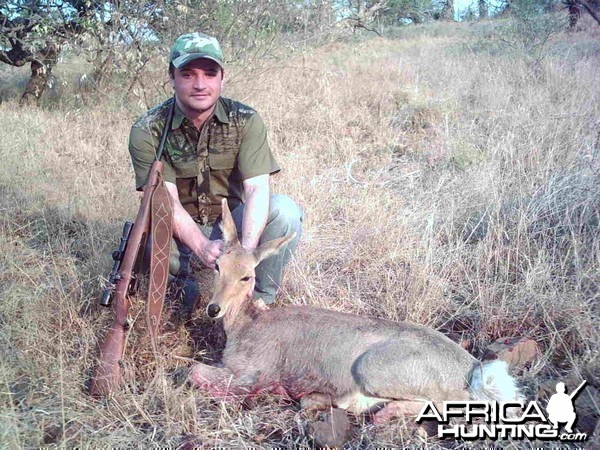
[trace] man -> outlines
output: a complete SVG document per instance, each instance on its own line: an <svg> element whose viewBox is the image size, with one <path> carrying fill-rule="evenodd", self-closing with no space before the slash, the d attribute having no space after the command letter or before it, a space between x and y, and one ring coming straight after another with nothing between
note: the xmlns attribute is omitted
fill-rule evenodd
<svg viewBox="0 0 600 450"><path fill-rule="evenodd" d="M269 177L280 170L268 146L266 128L259 115L251 108L238 102L221 97L224 74L223 56L218 41L214 38L201 33L191 33L180 36L175 42L171 51L169 73L175 95L138 119L131 129L129 148L136 176L136 188L142 189L157 151L158 143L170 109L175 100L175 109L162 159L166 186L174 201L174 244L171 251L170 270L184 285L184 303L192 303L197 295L197 285L190 282L190 257L195 255L204 266L218 270L216 263L223 250L222 234L220 229L221 199L226 198L240 234L240 241L246 249L252 250L261 243L296 231L298 237L289 243L286 250L257 266L254 298L262 300L267 304L273 303L281 281L284 267L291 257L301 233L302 212L289 197L270 194Z"/></svg>
<svg viewBox="0 0 600 450"><path fill-rule="evenodd" d="M565 384L559 381L556 385L556 392L558 393L552 395L547 405L547 410L549 418L553 425L553 428L558 428L558 422L566 423L565 429L568 433L572 433L572 427L576 419L576 416L573 404L572 397L565 393Z"/></svg>

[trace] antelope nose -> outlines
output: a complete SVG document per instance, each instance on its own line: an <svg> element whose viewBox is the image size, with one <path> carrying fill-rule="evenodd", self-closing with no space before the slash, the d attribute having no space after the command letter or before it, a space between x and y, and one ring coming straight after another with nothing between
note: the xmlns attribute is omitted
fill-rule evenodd
<svg viewBox="0 0 600 450"><path fill-rule="evenodd" d="M207 313L210 318L214 318L217 317L221 309L217 304L209 304L207 308Z"/></svg>

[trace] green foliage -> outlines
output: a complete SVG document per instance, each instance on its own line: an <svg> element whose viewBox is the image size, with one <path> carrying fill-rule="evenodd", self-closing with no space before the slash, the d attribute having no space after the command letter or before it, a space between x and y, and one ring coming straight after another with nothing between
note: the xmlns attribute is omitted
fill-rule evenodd
<svg viewBox="0 0 600 450"><path fill-rule="evenodd" d="M537 0L515 0L510 2L510 17L503 23L493 28L485 35L485 39L492 48L497 47L500 52L511 50L525 56L536 67L549 53L549 43L552 37L563 30L567 24L564 14L547 12L548 8L548 2Z"/></svg>
<svg viewBox="0 0 600 450"><path fill-rule="evenodd" d="M479 149L474 146L467 143L461 143L461 145L456 148L454 152L450 158L450 162L453 167L458 170L463 170L467 169L470 165L476 164L485 160L485 155L483 151Z"/></svg>
<svg viewBox="0 0 600 450"><path fill-rule="evenodd" d="M82 2L78 0L67 0L59 2L48 0L2 0L0 4L0 50L13 49L33 54L48 45L49 41L61 43L80 33L89 26L90 20L94 20L95 13L102 7L103 2Z"/></svg>
<svg viewBox="0 0 600 450"><path fill-rule="evenodd" d="M291 13L289 2L282 0L259 0L251 2L232 0L191 0L186 2L169 3L165 4L164 14L167 19L160 29L160 40L171 43L178 35L193 31L200 31L218 38L224 50L225 56L228 62L243 60L264 54Z"/></svg>
<svg viewBox="0 0 600 450"><path fill-rule="evenodd" d="M414 23L420 23L440 15L443 5L435 0L391 0L386 3L386 8L381 14L383 22L387 25L397 25L409 20Z"/></svg>

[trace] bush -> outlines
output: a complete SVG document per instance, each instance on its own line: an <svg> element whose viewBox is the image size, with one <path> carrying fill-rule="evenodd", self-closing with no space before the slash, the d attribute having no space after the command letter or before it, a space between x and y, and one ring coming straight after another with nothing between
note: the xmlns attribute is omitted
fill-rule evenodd
<svg viewBox="0 0 600 450"><path fill-rule="evenodd" d="M495 54L508 54L512 52L525 57L533 67L537 67L542 60L549 54L549 43L553 37L565 29L567 22L566 17L561 13L547 13L547 6L537 0L516 0L510 3L510 16L502 23L487 29L479 46Z"/></svg>
<svg viewBox="0 0 600 450"><path fill-rule="evenodd" d="M510 3L510 18L503 24L495 28L486 37L489 42L499 45L503 51L511 49L523 55L535 66L548 55L548 44L552 37L563 30L566 25L566 19L563 14L546 12L547 6L537 0L516 0Z"/></svg>

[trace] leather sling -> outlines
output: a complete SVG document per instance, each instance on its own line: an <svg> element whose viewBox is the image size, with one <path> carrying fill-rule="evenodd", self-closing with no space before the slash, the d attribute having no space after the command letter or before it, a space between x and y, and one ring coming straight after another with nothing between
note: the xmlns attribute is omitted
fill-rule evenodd
<svg viewBox="0 0 600 450"><path fill-rule="evenodd" d="M157 339L160 329L160 321L168 282L169 270L169 260L173 227L173 201L166 187L161 169L156 179L157 185L151 187L153 191L151 201L151 213L149 231L152 240L151 245L149 286L146 313L147 317L147 325L153 350L157 358ZM174 98L164 125L156 155L156 161L160 163L169 131L173 120L176 99Z"/></svg>
<svg viewBox="0 0 600 450"><path fill-rule="evenodd" d="M162 174L159 173L158 184L153 193L151 201L150 233L152 241L151 245L149 286L147 304L147 324L153 349L156 353L157 348L156 341L160 328L160 321L168 282L169 268L169 261L173 224L173 201L166 188Z"/></svg>

